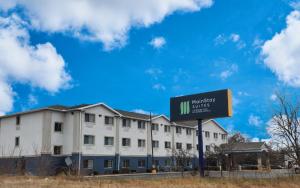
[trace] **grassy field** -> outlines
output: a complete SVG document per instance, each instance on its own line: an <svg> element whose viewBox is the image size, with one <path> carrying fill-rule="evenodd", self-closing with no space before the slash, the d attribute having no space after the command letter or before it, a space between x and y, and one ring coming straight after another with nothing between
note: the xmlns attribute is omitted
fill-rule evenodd
<svg viewBox="0 0 300 188"><path fill-rule="evenodd" d="M33 177L14 177L0 176L0 188L33 188L37 187L50 188L55 188L59 187L68 188L109 188L141 188L139 187L146 188L194 188L198 187L209 188L230 188L243 187L248 188L261 187L284 188L293 188L300 187L300 177L289 178L271 179L218 179L206 178L202 179L194 177L195 178L182 178L151 180L101 180L94 178L90 179L84 178L76 178L54 177L43 178Z"/></svg>

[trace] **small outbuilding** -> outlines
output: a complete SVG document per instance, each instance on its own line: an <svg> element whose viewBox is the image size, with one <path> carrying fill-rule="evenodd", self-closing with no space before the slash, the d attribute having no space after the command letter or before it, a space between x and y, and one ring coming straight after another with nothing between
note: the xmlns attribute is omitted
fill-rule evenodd
<svg viewBox="0 0 300 188"><path fill-rule="evenodd" d="M257 170L270 169L270 161L267 146L265 142L245 142L245 143L223 144L222 146L223 150L222 153L226 155L227 170L237 170L250 169Z"/></svg>

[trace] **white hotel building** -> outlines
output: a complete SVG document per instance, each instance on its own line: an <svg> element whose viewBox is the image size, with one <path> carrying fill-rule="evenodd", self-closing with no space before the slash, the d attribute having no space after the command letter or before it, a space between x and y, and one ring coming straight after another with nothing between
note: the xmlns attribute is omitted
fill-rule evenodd
<svg viewBox="0 0 300 188"><path fill-rule="evenodd" d="M0 117L0 171L6 171L12 174L19 164L17 161L22 161L22 170L33 173L37 173L38 163L42 159L46 157L49 169L48 172L54 173L56 169L66 165L65 160L69 156L74 166L80 169L81 173L92 171L102 174L104 173L121 172L125 170L132 172L145 172L152 167L152 146L153 148L153 160L156 166L163 167L172 166L172 149L180 149L189 150L195 157L191 164L186 164L192 168L196 168L198 164L197 155L197 147L196 124L179 124L171 121L164 115L152 116L151 121L148 115L114 109L102 103L91 105L82 105L70 107L62 106L53 106L4 116ZM203 133L204 151L211 149L213 145L219 145L227 142L227 133L215 120L208 120L203 123ZM150 122L152 122L152 138L153 142L151 144L151 129Z"/></svg>

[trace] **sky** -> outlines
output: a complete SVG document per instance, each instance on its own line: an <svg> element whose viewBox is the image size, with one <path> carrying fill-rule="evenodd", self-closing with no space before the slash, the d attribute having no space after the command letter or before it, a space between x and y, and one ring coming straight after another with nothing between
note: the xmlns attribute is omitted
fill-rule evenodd
<svg viewBox="0 0 300 188"><path fill-rule="evenodd" d="M37 0L0 0L0 115L57 104L66 105L87 104L103 102L114 108L144 113L169 114L169 101L171 97L229 88L233 93L233 117L216 120L231 133L239 132L254 140L270 138L266 130L267 122L271 119L277 91L293 94L299 92L300 80L300 1L286 0L250 0L246 1L236 0L170 0L166 1L154 0L135 1L131 0L104 0L74 1L46 0L42 2Z"/></svg>

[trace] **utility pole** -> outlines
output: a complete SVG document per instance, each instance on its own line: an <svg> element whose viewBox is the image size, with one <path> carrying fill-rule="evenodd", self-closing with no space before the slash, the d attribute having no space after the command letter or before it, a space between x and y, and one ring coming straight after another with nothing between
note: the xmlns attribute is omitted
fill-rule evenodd
<svg viewBox="0 0 300 188"><path fill-rule="evenodd" d="M199 119L198 122L198 147L199 163L199 168L200 176L203 177L204 177L204 158L203 153L204 155L203 148L203 143L202 126L202 119Z"/></svg>

